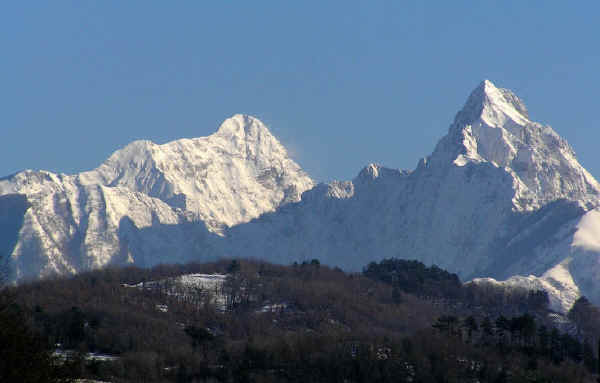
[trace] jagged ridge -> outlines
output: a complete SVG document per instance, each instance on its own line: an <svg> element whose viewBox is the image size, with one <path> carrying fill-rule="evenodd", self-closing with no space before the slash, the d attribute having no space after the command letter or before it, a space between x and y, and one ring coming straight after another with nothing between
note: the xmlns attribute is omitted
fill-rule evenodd
<svg viewBox="0 0 600 383"><path fill-rule="evenodd" d="M10 252L15 266L15 279L57 273L71 273L112 263L134 263L147 266L163 262L178 262L192 258L202 250L205 237L221 233L224 228L247 221L286 203L298 201L302 192L312 187L314 183L287 154L285 149L259 120L250 116L236 115L224 122L215 134L204 138L184 139L161 145L146 141L137 141L116 152L97 169L74 175L55 174L44 171L25 171L0 181L0 195L12 194L25 195L31 207L25 212L17 243Z"/></svg>

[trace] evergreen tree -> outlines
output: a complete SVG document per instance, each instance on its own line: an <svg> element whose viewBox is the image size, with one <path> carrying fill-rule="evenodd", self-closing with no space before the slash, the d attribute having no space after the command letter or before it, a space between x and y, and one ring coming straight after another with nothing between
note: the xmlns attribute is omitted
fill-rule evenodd
<svg viewBox="0 0 600 383"><path fill-rule="evenodd" d="M510 326L509 320L505 317L501 315L496 319L495 324L497 341L498 345L502 348L507 344L506 336L506 332L509 330Z"/></svg>
<svg viewBox="0 0 600 383"><path fill-rule="evenodd" d="M445 315L438 318L437 322L432 325L432 327L436 328L442 333L449 335L454 335L456 332L456 327L458 323L458 317L451 315Z"/></svg>
<svg viewBox="0 0 600 383"><path fill-rule="evenodd" d="M25 317L19 307L14 304L7 304L6 293L0 292L3 296L0 305L0 382L22 382L41 383L64 382L70 381L65 372L67 367L54 358L44 342L29 328Z"/></svg>
<svg viewBox="0 0 600 383"><path fill-rule="evenodd" d="M486 316L483 320L480 327L481 327L482 332L483 340L485 344L488 344L493 335L493 326L491 321L489 317Z"/></svg>
<svg viewBox="0 0 600 383"><path fill-rule="evenodd" d="M600 372L600 338L598 341L598 354L597 352L598 357L597 359L598 363L597 367L597 371Z"/></svg>
<svg viewBox="0 0 600 383"><path fill-rule="evenodd" d="M595 358L592 346L587 339L586 339L583 344L583 360L584 364L589 371L593 373L597 371L596 358Z"/></svg>
<svg viewBox="0 0 600 383"><path fill-rule="evenodd" d="M239 272L241 268L240 262L236 259L235 259L231 261L226 270L227 274L234 274Z"/></svg>
<svg viewBox="0 0 600 383"><path fill-rule="evenodd" d="M541 355L546 356L548 355L549 351L549 336L547 327L545 325L541 325L543 326L540 326L537 333L538 343L538 351Z"/></svg>
<svg viewBox="0 0 600 383"><path fill-rule="evenodd" d="M467 333L467 338L470 343L472 341L473 333L474 331L478 331L479 327L477 322L475 318L471 315L464 319L463 326L466 329Z"/></svg>
<svg viewBox="0 0 600 383"><path fill-rule="evenodd" d="M561 335L557 329L554 327L550 333L549 345L550 347L550 356L552 360L555 364L559 364L563 359L564 352L563 348L563 344L561 341Z"/></svg>

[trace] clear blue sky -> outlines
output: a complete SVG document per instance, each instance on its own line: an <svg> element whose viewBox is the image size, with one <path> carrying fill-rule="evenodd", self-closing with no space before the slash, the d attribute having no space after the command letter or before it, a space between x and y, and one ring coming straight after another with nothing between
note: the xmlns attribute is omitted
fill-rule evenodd
<svg viewBox="0 0 600 383"><path fill-rule="evenodd" d="M581 163L600 179L600 98L597 91L600 81L600 7L598 2L508 1L497 2L423 1L356 2L346 1L239 1L223 2L179 1L72 1L4 2L0 8L0 177L29 167L69 173L95 168L115 150L137 138L162 143L181 138L210 135L224 119L236 113L249 113L263 120L289 149L299 163L317 180L351 179L370 161L391 167L413 169L419 158L429 154L473 89L484 77L515 92L525 100L533 120L552 125L575 148Z"/></svg>

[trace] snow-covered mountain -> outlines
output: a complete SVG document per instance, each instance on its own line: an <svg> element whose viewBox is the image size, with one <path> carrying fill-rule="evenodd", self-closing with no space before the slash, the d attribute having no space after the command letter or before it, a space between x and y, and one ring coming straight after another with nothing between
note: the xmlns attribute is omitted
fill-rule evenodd
<svg viewBox="0 0 600 383"><path fill-rule="evenodd" d="M351 269L358 269L369 261L389 257L413 258L456 272L464 279L479 277L509 278L514 275L554 275L552 280L564 284L557 289L576 293L565 295L557 308L573 303L580 292L573 289L571 281L587 295L600 303L600 275L594 262L598 259L600 231L600 210L594 210L599 204L600 186L578 162L572 149L552 128L530 121L524 103L509 90L497 88L487 79L475 89L432 154L420 162L414 171L398 171L370 164L352 181L321 184L304 194L300 203L287 206L244 225L233 227L227 232L229 253L263 254L273 260L284 262L314 258ZM550 273L559 266L564 272Z"/></svg>
<svg viewBox="0 0 600 383"><path fill-rule="evenodd" d="M146 141L137 141L116 152L97 169L74 175L55 174L47 171L24 171L0 180L0 212L6 212L6 229L0 242L0 251L11 255L16 279L56 273L71 273L112 263L134 263L143 265L190 260L202 253L207 237L220 235L225 227L246 222L285 203L298 201L302 192L313 187L313 182L287 154L285 149L260 121L250 116L236 115L224 122L217 132L207 137L179 140L162 145Z"/></svg>
<svg viewBox="0 0 600 383"><path fill-rule="evenodd" d="M547 289L555 309L565 311L582 293L600 304L600 184L579 164L571 147L550 127L531 121L524 103L509 90L498 88L486 79L474 91L430 156L421 160L414 171L394 170L370 163L353 180L314 185L312 180L287 156L286 151L258 120L240 114L224 122L217 132L209 137L180 140L160 146L146 141L137 141L118 151L96 170L73 176L30 170L0 180L0 225L5 229L0 241L0 251L11 255L17 278L78 271L107 264L132 262L140 265L205 259L222 256L252 256L283 263L319 258L323 262L356 271L369 262L387 257L417 259L458 273L465 281L476 277L503 280L481 279L474 283L499 283Z"/></svg>

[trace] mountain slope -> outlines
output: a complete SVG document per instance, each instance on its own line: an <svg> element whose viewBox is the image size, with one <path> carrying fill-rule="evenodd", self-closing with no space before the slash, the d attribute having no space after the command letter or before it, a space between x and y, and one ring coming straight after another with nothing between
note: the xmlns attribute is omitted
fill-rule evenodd
<svg viewBox="0 0 600 383"><path fill-rule="evenodd" d="M413 172L401 172L370 164L351 182L337 182L318 186L304 194L300 203L288 206L244 225L229 229L228 253L263 254L275 261L284 262L314 258L351 269L358 269L370 261L390 257L417 259L456 272L464 279L479 277L507 278L516 274L541 275L562 263L579 286L585 279L584 294L593 294L598 278L588 278L584 268L578 266L584 259L588 268L591 259L597 259L594 233L598 220L595 208L599 203L600 185L578 162L570 146L549 127L530 121L524 104L510 91L497 88L487 79L475 89L432 154L421 161Z"/></svg>
<svg viewBox="0 0 600 383"><path fill-rule="evenodd" d="M137 141L116 152L97 169L74 175L56 174L44 171L25 171L0 180L0 196L24 196L29 207L20 211L21 228L13 228L13 242L17 230L18 241L4 246L12 257L16 279L55 274L71 273L112 263L134 263L147 266L162 262L178 262L195 257L203 247L204 237L218 235L225 227L247 221L286 203L299 200L301 193L312 187L313 182L287 154L284 148L260 121L250 116L237 115L224 122L216 133L208 137L180 140L159 146L148 141ZM0 199L0 210L12 203L8 198Z"/></svg>
<svg viewBox="0 0 600 383"><path fill-rule="evenodd" d="M170 206L187 212L192 220L204 220L211 231L219 231L223 225L229 226L245 222L265 212L273 210L283 203L298 201L302 192L312 187L313 182L287 154L285 149L258 119L244 115L236 115L223 123L216 133L210 136L192 139L181 139L161 146L148 141L137 141L114 153L107 161L94 171L82 173L79 178L86 184L100 184L112 187L120 187L139 192L161 200Z"/></svg>

